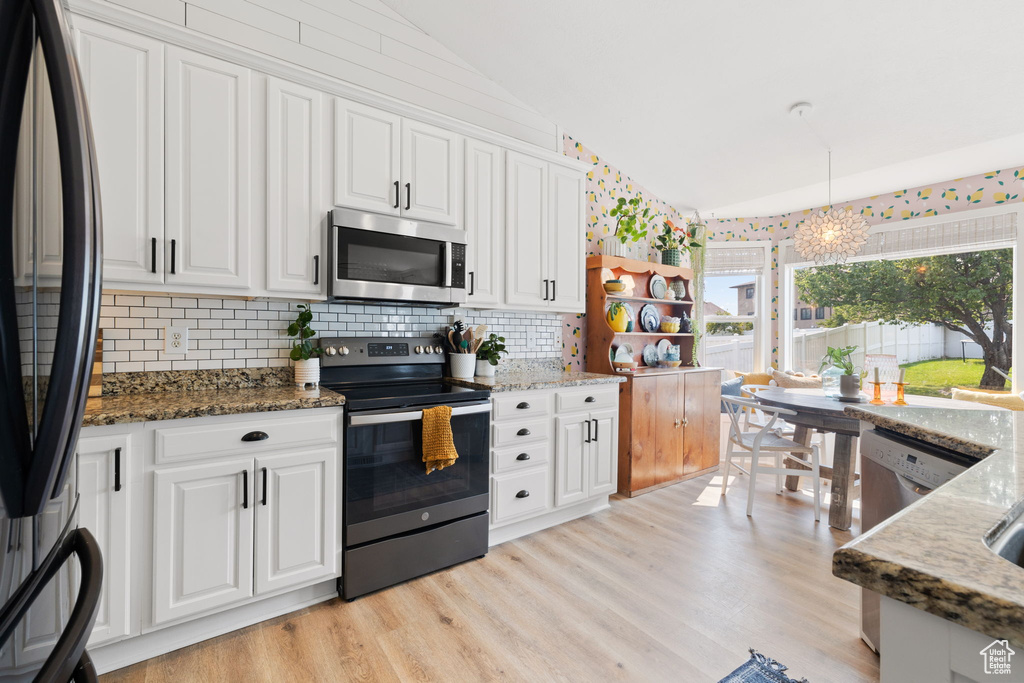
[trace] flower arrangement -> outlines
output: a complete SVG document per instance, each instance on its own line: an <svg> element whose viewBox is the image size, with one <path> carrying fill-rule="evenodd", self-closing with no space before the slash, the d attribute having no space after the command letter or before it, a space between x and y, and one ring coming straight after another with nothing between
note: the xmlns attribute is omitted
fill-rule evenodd
<svg viewBox="0 0 1024 683"><path fill-rule="evenodd" d="M663 224L662 232L655 238L655 248L661 251L679 250L687 252L692 249L701 248L702 245L698 238L698 232L702 224L688 221L686 228L677 228L671 220L666 220Z"/></svg>

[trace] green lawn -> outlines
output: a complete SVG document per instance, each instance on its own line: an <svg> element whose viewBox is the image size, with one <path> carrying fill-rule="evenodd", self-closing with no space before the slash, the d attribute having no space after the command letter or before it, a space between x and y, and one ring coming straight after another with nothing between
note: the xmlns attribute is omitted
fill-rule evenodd
<svg viewBox="0 0 1024 683"><path fill-rule="evenodd" d="M966 363L959 359L937 359L902 365L906 370L907 394L947 397L951 395L950 387L978 387L984 370L984 362L979 359L968 359Z"/></svg>

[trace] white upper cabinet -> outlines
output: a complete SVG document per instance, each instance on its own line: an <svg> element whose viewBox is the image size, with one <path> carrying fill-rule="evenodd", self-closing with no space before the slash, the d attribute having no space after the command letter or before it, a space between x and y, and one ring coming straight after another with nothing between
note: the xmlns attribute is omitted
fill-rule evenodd
<svg viewBox="0 0 1024 683"><path fill-rule="evenodd" d="M460 215L459 201L461 176L460 151L461 135L364 105L335 98L334 201L335 205L456 225Z"/></svg>
<svg viewBox="0 0 1024 683"><path fill-rule="evenodd" d="M247 289L250 285L251 255L250 244L254 231L250 221L250 88L251 74L250 69L170 45L167 49L167 87L166 152L167 158L165 258L171 259L165 275L167 284L202 285L216 288Z"/></svg>
<svg viewBox="0 0 1024 683"><path fill-rule="evenodd" d="M504 238L504 174L503 151L499 146L474 140L467 139L465 145L465 183L464 224L467 235L467 305L497 307L502 301L504 285L505 251Z"/></svg>
<svg viewBox="0 0 1024 683"><path fill-rule="evenodd" d="M404 193L401 209L403 217L455 224L459 223L458 188L460 174L459 151L460 136L440 128L409 119L403 119L401 156L402 160L402 189Z"/></svg>
<svg viewBox="0 0 1024 683"><path fill-rule="evenodd" d="M164 281L163 246L164 197L163 176L164 133L163 118L164 96L164 48L161 42L135 33L83 18L75 18L78 56L90 112L99 172L103 233L103 277L105 282L147 282L160 283Z"/></svg>
<svg viewBox="0 0 1024 683"><path fill-rule="evenodd" d="M317 91L274 78L267 78L267 104L267 289L274 292L307 294L314 297L321 294L323 281L322 274L326 266L322 252L323 232L322 225L326 211L322 197L323 118L323 95Z"/></svg>
<svg viewBox="0 0 1024 683"><path fill-rule="evenodd" d="M335 98L335 205L343 206L396 215L400 213L401 139L401 117L371 107Z"/></svg>
<svg viewBox="0 0 1024 683"><path fill-rule="evenodd" d="M547 274L548 215L547 204L548 163L536 158L510 151L506 155L506 300L509 305L536 308L547 308L550 297L550 279Z"/></svg>
<svg viewBox="0 0 1024 683"><path fill-rule="evenodd" d="M552 283L550 306L560 311L581 312L585 309L585 243L584 224L585 208L584 204L585 192L584 176L578 171L552 165L549 172L549 227L550 233L549 244L550 254L548 270Z"/></svg>

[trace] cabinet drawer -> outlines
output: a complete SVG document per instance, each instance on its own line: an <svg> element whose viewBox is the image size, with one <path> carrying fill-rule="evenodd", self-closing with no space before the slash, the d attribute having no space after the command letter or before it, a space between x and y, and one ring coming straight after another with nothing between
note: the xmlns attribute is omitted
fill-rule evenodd
<svg viewBox="0 0 1024 683"><path fill-rule="evenodd" d="M214 422L201 418L195 420L195 424L155 430L155 463L160 464L217 456L223 456L317 444L335 443L338 439L338 415L319 415L260 419L232 422ZM268 437L261 440L242 441L243 437L254 432L262 432Z"/></svg>
<svg viewBox="0 0 1024 683"><path fill-rule="evenodd" d="M509 396L493 397L493 417L495 421L501 420L538 417L551 414L552 395L548 393L534 392L536 393L520 394Z"/></svg>
<svg viewBox="0 0 1024 683"><path fill-rule="evenodd" d="M493 473L499 473L524 469L548 463L551 459L552 441L538 441L515 447L496 450L492 454Z"/></svg>
<svg viewBox="0 0 1024 683"><path fill-rule="evenodd" d="M492 447L497 448L549 439L551 435L551 418L544 417L539 419L525 420L517 420L505 423L501 423L492 425Z"/></svg>
<svg viewBox="0 0 1024 683"><path fill-rule="evenodd" d="M544 511L551 507L551 493L548 469L544 468L538 470L509 475L492 477L491 519L493 524L498 524L527 515Z"/></svg>
<svg viewBox="0 0 1024 683"><path fill-rule="evenodd" d="M569 392L557 392L556 397L556 410L560 413L576 412L618 407L618 385L606 386L599 386L587 391L576 390Z"/></svg>

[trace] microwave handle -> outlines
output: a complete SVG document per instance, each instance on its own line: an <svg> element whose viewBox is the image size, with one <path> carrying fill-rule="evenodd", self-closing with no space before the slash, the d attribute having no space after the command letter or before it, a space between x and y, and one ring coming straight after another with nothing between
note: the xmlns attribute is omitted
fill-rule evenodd
<svg viewBox="0 0 1024 683"><path fill-rule="evenodd" d="M350 426L361 426L421 420L423 415L423 411L410 411L397 413L382 413L366 415L355 415L350 418ZM490 412L491 408L490 403L452 408L452 417L480 413Z"/></svg>
<svg viewBox="0 0 1024 683"><path fill-rule="evenodd" d="M442 273L441 282L443 287L451 287L451 274L452 268L450 267L453 256L452 242L444 242L444 255L442 261Z"/></svg>

